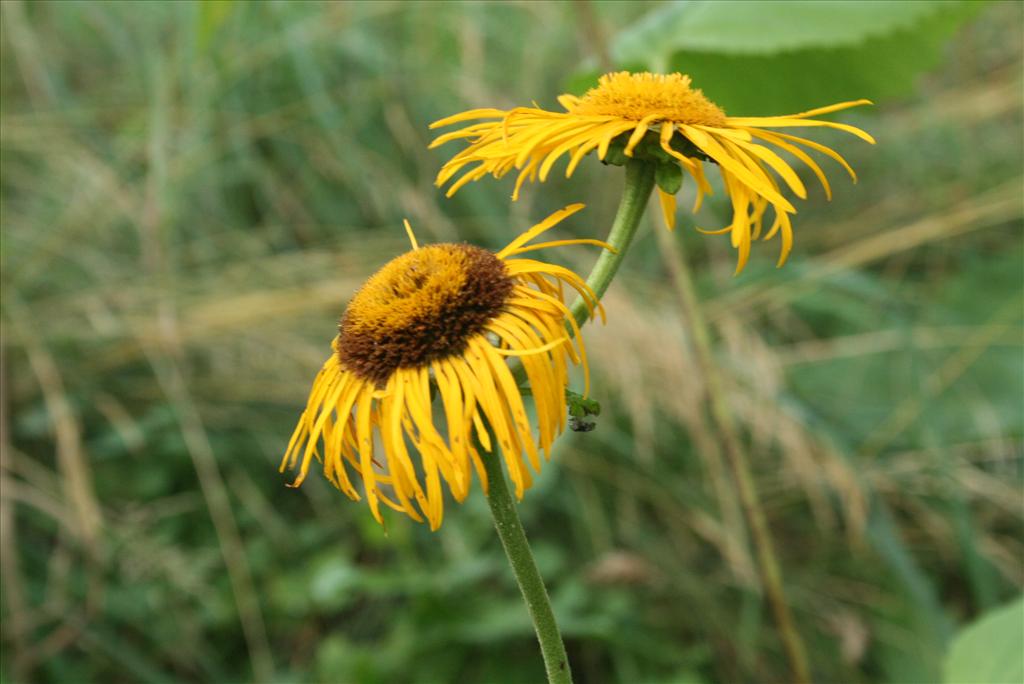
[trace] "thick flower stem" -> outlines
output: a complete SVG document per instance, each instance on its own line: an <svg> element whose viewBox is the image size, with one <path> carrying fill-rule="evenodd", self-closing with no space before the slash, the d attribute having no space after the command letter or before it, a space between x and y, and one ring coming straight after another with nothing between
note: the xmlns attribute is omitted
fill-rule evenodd
<svg viewBox="0 0 1024 684"><path fill-rule="evenodd" d="M567 656L544 583L538 570L502 469L501 460L497 453L483 454L483 460L488 480L488 501L496 529L530 613L540 645L549 684L571 684L571 673Z"/></svg>
<svg viewBox="0 0 1024 684"><path fill-rule="evenodd" d="M625 163L625 181L620 202L609 233L605 240L615 251L603 250L585 280L599 301L606 292L626 254L639 225L655 183L655 165L639 159L631 159ZM582 326L589 317L589 311L583 299L578 297L571 307L571 312L578 325ZM517 384L525 380L525 368L515 359L510 365ZM566 327L569 335L574 334L572 329L567 323Z"/></svg>
<svg viewBox="0 0 1024 684"><path fill-rule="evenodd" d="M792 672L794 684L810 684L810 677L804 645L796 628L784 593L782 578L771 535L751 471L714 357L710 333L686 262L673 241L665 234L659 236L660 246L671 278L680 298L685 318L689 325L695 356L705 382L707 399L727 463L735 481L741 506L754 544L760 579L774 618Z"/></svg>
<svg viewBox="0 0 1024 684"><path fill-rule="evenodd" d="M485 454L483 460L488 479L488 501L496 529L527 605L540 645L549 683L554 684L571 683L570 667L545 586L537 567L502 470L501 459L495 454ZM631 160L626 163L626 175L622 198L606 241L616 250L603 250L586 281L599 299L603 296L615 275L635 234L654 186L655 165L639 160ZM572 314L580 326L590 315L581 298L572 305ZM518 377L523 370L522 365L514 369Z"/></svg>
<svg viewBox="0 0 1024 684"><path fill-rule="evenodd" d="M586 281L599 300L604 295L615 275L626 253L639 225L655 182L655 165L639 159L630 159L625 166L625 182L619 206L606 242L615 248L616 252L603 250ZM581 326L588 317L588 311L585 303L578 298L571 308L574 317Z"/></svg>

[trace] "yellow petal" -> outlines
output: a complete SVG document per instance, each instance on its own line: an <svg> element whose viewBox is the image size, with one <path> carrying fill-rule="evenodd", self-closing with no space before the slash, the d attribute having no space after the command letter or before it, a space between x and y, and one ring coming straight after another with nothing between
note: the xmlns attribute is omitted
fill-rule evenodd
<svg viewBox="0 0 1024 684"><path fill-rule="evenodd" d="M666 227L671 231L675 230L676 220L676 199L675 195L669 194L658 188L658 195Z"/></svg>

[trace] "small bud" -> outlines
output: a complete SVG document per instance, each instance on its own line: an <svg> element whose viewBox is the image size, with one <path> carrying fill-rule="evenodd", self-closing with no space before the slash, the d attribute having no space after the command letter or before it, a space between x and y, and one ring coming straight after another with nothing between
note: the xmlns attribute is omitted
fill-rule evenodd
<svg viewBox="0 0 1024 684"><path fill-rule="evenodd" d="M565 393L569 417L569 423L570 429L576 432L588 432L596 428L596 422L587 419L588 416L598 416L601 411L601 406L596 400L585 398L577 393L567 389Z"/></svg>

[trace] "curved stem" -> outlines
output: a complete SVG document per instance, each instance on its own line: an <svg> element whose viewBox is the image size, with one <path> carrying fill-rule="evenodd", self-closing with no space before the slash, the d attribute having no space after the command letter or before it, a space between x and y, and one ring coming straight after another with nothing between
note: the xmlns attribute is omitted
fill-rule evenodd
<svg viewBox="0 0 1024 684"><path fill-rule="evenodd" d="M487 497L496 530L501 541L533 621L550 684L571 684L571 674L567 656L544 583L538 570L502 469L501 460L496 454L484 454L483 461L488 480L488 490Z"/></svg>
<svg viewBox="0 0 1024 684"><path fill-rule="evenodd" d="M625 165L625 182L619 206L606 242L616 248L616 253L603 250L586 281L599 299L603 296L614 277L636 232L654 186L655 178L655 164L631 158ZM589 315L586 306L582 299L577 299L571 308L574 317L581 326Z"/></svg>
<svg viewBox="0 0 1024 684"><path fill-rule="evenodd" d="M571 671L566 653L543 580L538 570L502 469L501 460L495 455L486 455L482 459L488 480L487 498L496 529L534 624L550 684L571 684ZM626 175L622 198L606 241L615 248L615 252L603 250L586 281L599 299L603 296L614 277L635 234L654 186L654 165L640 160L629 160L626 165ZM570 311L580 326L588 318L588 310L582 299L577 299ZM515 370L518 376L523 369L520 365Z"/></svg>
<svg viewBox="0 0 1024 684"><path fill-rule="evenodd" d="M625 165L625 180L622 197L606 241L617 251L602 250L586 280L587 285L592 289L599 301L605 294L626 254L639 225L655 183L655 164L631 158ZM583 298L577 297L570 310L578 325L582 327L590 315ZM525 377L525 369L517 358L510 362L510 367L517 384L521 384ZM570 337L575 333L567 322L566 329Z"/></svg>

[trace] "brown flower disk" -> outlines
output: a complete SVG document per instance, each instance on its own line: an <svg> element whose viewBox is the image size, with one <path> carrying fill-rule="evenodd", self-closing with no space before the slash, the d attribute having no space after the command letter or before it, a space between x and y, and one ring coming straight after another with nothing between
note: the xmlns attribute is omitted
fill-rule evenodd
<svg viewBox="0 0 1024 684"><path fill-rule="evenodd" d="M373 276L354 296L340 321L338 355L342 366L382 387L389 376L398 368L419 367L436 360L461 354L472 336L483 332L487 322L500 313L514 286L503 261L487 250L466 244L437 244L416 249L392 260Z"/></svg>

